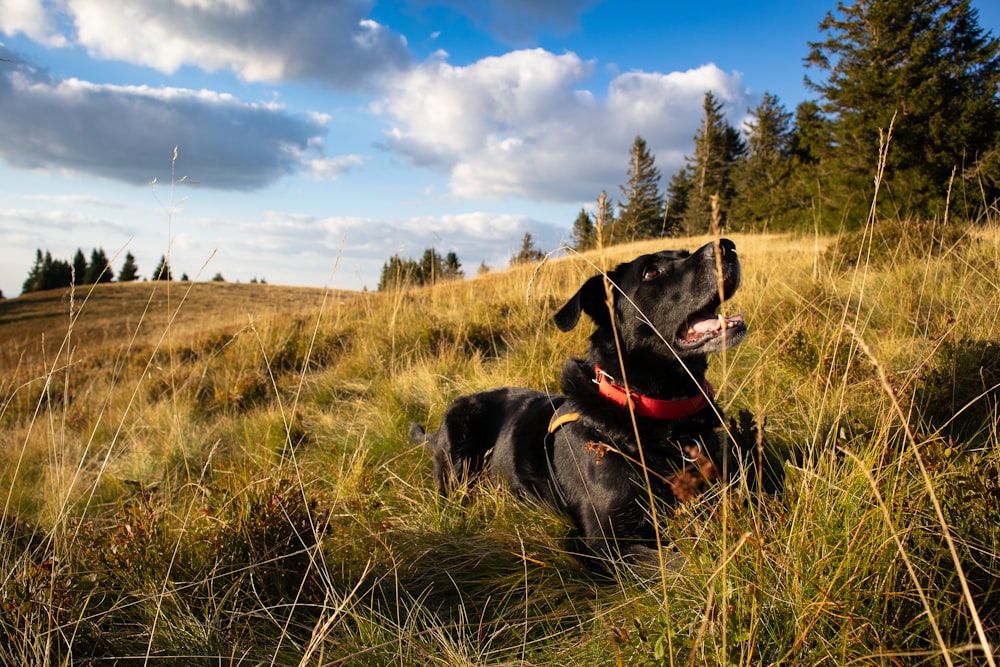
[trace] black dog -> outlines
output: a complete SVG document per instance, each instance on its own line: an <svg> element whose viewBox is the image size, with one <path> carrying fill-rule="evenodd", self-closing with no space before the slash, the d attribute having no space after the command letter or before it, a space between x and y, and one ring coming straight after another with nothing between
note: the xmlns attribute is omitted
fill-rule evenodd
<svg viewBox="0 0 1000 667"><path fill-rule="evenodd" d="M569 514L586 546L599 556L655 560L649 494L669 503L693 497L718 471L715 463L723 456L715 430L722 420L705 377L708 355L739 343L747 334L741 314L727 319L714 312L739 287L740 267L733 242L725 239L694 252L665 251L638 257L606 274L591 277L553 318L560 330L571 331L585 312L595 323L586 360L569 359L561 372L562 396L518 388L501 388L461 397L448 408L438 432L427 436L421 427L413 425L414 439L425 440L433 455L435 479L443 493L456 481L486 469L503 477L516 492L545 502Z"/></svg>

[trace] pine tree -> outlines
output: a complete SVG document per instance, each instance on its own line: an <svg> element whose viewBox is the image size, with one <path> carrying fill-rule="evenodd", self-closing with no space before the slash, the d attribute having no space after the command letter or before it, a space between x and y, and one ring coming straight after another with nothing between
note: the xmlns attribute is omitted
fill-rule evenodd
<svg viewBox="0 0 1000 667"><path fill-rule="evenodd" d="M530 233L527 231L522 239L521 247L519 251L516 255L512 256L510 261L511 265L534 262L539 261L545 257L545 253L536 248L534 244L534 239Z"/></svg>
<svg viewBox="0 0 1000 667"><path fill-rule="evenodd" d="M161 280L172 281L173 277L169 263L165 256L161 256L160 260L153 272L152 277L153 280Z"/></svg>
<svg viewBox="0 0 1000 667"><path fill-rule="evenodd" d="M70 264L63 260L57 260L53 259L50 252L46 251L43 261L42 276L40 290L47 290L68 287L72 282L72 268Z"/></svg>
<svg viewBox="0 0 1000 667"><path fill-rule="evenodd" d="M808 100L800 103L796 108L790 145L791 156L795 160L797 165L815 165L828 156L831 150L833 142L832 131L832 122L821 113L819 105L814 101Z"/></svg>
<svg viewBox="0 0 1000 667"><path fill-rule="evenodd" d="M138 279L138 269L135 258L131 252L127 252L122 266L117 277L118 282L130 282Z"/></svg>
<svg viewBox="0 0 1000 667"><path fill-rule="evenodd" d="M91 257L84 279L84 284L89 284L110 282L113 277L108 260L103 248L96 248L92 250Z"/></svg>
<svg viewBox="0 0 1000 667"><path fill-rule="evenodd" d="M82 249L78 248L75 254L72 262L73 274L73 281L75 285L88 284L86 278L88 267L87 261Z"/></svg>
<svg viewBox="0 0 1000 667"><path fill-rule="evenodd" d="M621 229L620 221L616 216L616 208L612 199L608 198L606 192L602 191L598 199L597 207L593 217L595 236L595 244L603 246L609 246L627 240L626 235Z"/></svg>
<svg viewBox="0 0 1000 667"><path fill-rule="evenodd" d="M618 220L618 225L624 238L618 240L630 240L648 238L663 235L663 213L664 203L663 196L659 188L661 173L655 165L655 159L648 149L647 142L640 136L636 136L630 151L629 167L627 172L628 180L626 184L620 187L622 198Z"/></svg>
<svg viewBox="0 0 1000 667"><path fill-rule="evenodd" d="M583 207L575 220L572 229L573 248L578 251L590 249L596 246L597 240L597 232L593 221L591 217Z"/></svg>
<svg viewBox="0 0 1000 667"><path fill-rule="evenodd" d="M62 260L54 260L48 250L43 254L39 248L36 252L36 259L27 277L22 286L22 293L26 293L67 287L73 283L73 268L70 263Z"/></svg>
<svg viewBox="0 0 1000 667"><path fill-rule="evenodd" d="M687 168L681 168L671 179L666 190L664 221L666 233L672 235L682 228L684 219L688 209L693 183L690 172Z"/></svg>
<svg viewBox="0 0 1000 667"><path fill-rule="evenodd" d="M410 284L417 269L416 263L411 260L405 262L398 254L394 254L382 267L378 287L378 291L387 291L400 288L404 285Z"/></svg>
<svg viewBox="0 0 1000 667"><path fill-rule="evenodd" d="M765 93L761 102L756 108L749 110L750 118L746 123L746 152L744 157L737 162L734 174L735 197L732 210L734 225L742 229L761 229L779 227L789 224L787 217L792 206L787 194L792 172L792 114L786 111L774 95Z"/></svg>
<svg viewBox="0 0 1000 667"><path fill-rule="evenodd" d="M44 261L41 249L37 249L35 260L22 286L22 294L26 294L32 292L40 290L43 276L43 267Z"/></svg>
<svg viewBox="0 0 1000 667"><path fill-rule="evenodd" d="M431 284L441 280L457 279L463 276L459 259L455 251L449 251L446 257L442 258L433 247L425 250L421 260L403 259L397 254L393 255L382 267L378 287L379 291L398 289L405 286L415 286Z"/></svg>
<svg viewBox="0 0 1000 667"><path fill-rule="evenodd" d="M443 260L439 254L437 254L434 248L429 248L424 251L422 258L419 263L417 284L432 284L441 278L444 272L443 264Z"/></svg>
<svg viewBox="0 0 1000 667"><path fill-rule="evenodd" d="M893 125L882 191L903 214L942 214L953 168L970 178L975 177L975 196L958 191L952 197L952 206L991 205L999 194L994 174L977 173L977 168L990 166L990 153L997 150L1000 121L1000 43L978 26L978 14L968 0L860 0L850 4L839 3L836 12L829 12L819 26L827 39L812 43L806 61L825 76L820 80L807 79L807 83L821 95L821 110L832 120L833 142L831 172L845 175L834 206L842 209L850 195L867 209L867 203L856 196L860 191L872 196L880 136Z"/></svg>
<svg viewBox="0 0 1000 667"><path fill-rule="evenodd" d="M454 251L449 251L446 255L443 266L443 271L442 278L447 279L455 279L462 278L464 274L461 268L461 263L457 255Z"/></svg>
<svg viewBox="0 0 1000 667"><path fill-rule="evenodd" d="M718 201L721 225L725 224L727 212L734 196L732 173L735 164L745 151L745 147L738 133L726 120L722 112L722 104L709 90L704 99L704 116L702 125L694 136L695 154L687 159L692 182L688 203L683 220L683 226L688 233L704 233L711 229L713 218L713 198Z"/></svg>

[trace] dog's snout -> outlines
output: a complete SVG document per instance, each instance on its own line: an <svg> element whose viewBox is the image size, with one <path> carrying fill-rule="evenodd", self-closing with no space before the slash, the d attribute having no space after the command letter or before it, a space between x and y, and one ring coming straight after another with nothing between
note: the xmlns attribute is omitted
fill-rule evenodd
<svg viewBox="0 0 1000 667"><path fill-rule="evenodd" d="M711 242L702 247L699 252L705 256L710 257L715 257L716 247L718 247L720 256L726 258L735 254L736 246L734 242L726 238L722 238L717 242Z"/></svg>

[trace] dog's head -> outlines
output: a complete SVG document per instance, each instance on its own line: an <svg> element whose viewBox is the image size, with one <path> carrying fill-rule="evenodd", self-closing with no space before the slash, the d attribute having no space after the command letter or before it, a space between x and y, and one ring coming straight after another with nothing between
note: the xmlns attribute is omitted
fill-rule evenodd
<svg viewBox="0 0 1000 667"><path fill-rule="evenodd" d="M592 318L598 330L610 332L613 312L619 338L628 352L660 347L665 343L681 358L721 351L742 342L747 332L742 315L725 318L715 311L735 292L740 282L740 266L733 241L722 239L717 243L709 243L693 253L685 251L663 251L642 256L621 265L606 274L612 298L610 307L603 273L590 278L554 316L555 323L564 332L576 327L582 312Z"/></svg>

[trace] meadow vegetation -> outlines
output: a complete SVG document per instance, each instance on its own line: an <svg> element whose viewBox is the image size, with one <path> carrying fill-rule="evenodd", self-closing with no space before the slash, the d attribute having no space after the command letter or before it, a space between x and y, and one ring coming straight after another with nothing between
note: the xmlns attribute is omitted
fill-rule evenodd
<svg viewBox="0 0 1000 667"><path fill-rule="evenodd" d="M560 516L486 485L442 499L432 486L428 456L407 437L410 420L435 427L449 401L467 392L505 384L555 390L562 361L586 350L586 327L561 335L550 316L587 276L645 251L701 245L708 237L648 241L561 257L471 279L379 293L275 295L273 285L173 284L170 300L159 297L166 284L96 285L84 293L47 292L6 302L0 312L0 499L0 663L11 665L162 664L205 665L507 665L799 665L994 664L1000 619L1000 442L997 401L1000 396L1000 228L882 221L856 233L833 236L733 234L744 268L743 286L726 310L743 310L751 333L746 343L711 362L710 377L729 416L730 436L752 454L727 485L662 517L663 548L680 550L686 561L680 572L594 574L566 551L569 526Z"/></svg>

